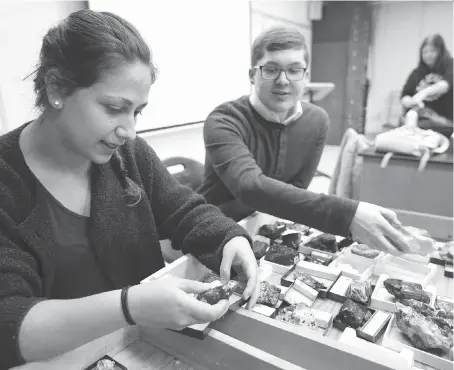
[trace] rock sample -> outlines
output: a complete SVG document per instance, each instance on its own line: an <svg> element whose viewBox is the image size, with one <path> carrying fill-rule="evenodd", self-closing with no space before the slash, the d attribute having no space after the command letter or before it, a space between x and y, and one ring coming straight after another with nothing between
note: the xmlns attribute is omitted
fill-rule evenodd
<svg viewBox="0 0 454 370"><path fill-rule="evenodd" d="M286 266L290 266L295 264L299 262L299 252L292 248L290 248L284 245L272 245L268 250L265 255L265 260L271 262Z"/></svg>
<svg viewBox="0 0 454 370"><path fill-rule="evenodd" d="M340 251L345 248L350 246L350 245L354 243L354 240L350 238L343 238L338 244L338 250Z"/></svg>
<svg viewBox="0 0 454 370"><path fill-rule="evenodd" d="M393 226L401 232L408 243L410 247L410 253L414 254L425 255L429 254L437 250L435 244L435 240L429 237L420 234L419 229L408 227L398 224L393 224ZM395 243L388 238L393 245Z"/></svg>
<svg viewBox="0 0 454 370"><path fill-rule="evenodd" d="M302 240L302 234L299 232L289 232L291 233L286 233L282 235L282 240L284 245L293 249L298 250L300 244Z"/></svg>
<svg viewBox="0 0 454 370"><path fill-rule="evenodd" d="M294 273L295 281L296 279L300 280L307 285L313 289L317 291L328 288L324 285L324 284L318 281L309 275L305 273L299 272L298 271Z"/></svg>
<svg viewBox="0 0 454 370"><path fill-rule="evenodd" d="M371 248L364 244L357 244L351 247L351 252L358 255L368 258L372 259L378 256L381 253L378 250Z"/></svg>
<svg viewBox="0 0 454 370"><path fill-rule="evenodd" d="M293 225L288 226L288 229L302 233L304 235L310 234L309 233L310 229L310 227L301 224L295 223L291 224Z"/></svg>
<svg viewBox="0 0 454 370"><path fill-rule="evenodd" d="M356 302L364 304L368 304L372 293L372 287L370 281L365 281L353 280L349 287L347 291L346 297L351 299Z"/></svg>
<svg viewBox="0 0 454 370"><path fill-rule="evenodd" d="M324 260L316 257L310 256L309 256L305 258L306 263L307 262L309 262L321 265L326 265L328 264L327 261Z"/></svg>
<svg viewBox="0 0 454 370"><path fill-rule="evenodd" d="M323 251L332 253L336 253L338 250L338 248L335 236L331 234L324 233L313 238L305 244L308 248L309 247Z"/></svg>
<svg viewBox="0 0 454 370"><path fill-rule="evenodd" d="M350 327L356 329L365 324L372 315L368 308L361 304L355 302L348 298L343 304L340 309L334 320L335 327L342 329L346 327Z"/></svg>
<svg viewBox="0 0 454 370"><path fill-rule="evenodd" d="M451 327L446 320L440 318L437 311L426 304L412 299L396 302L396 325L409 339L414 347L423 350L438 350L444 353L448 353L453 345L452 323Z"/></svg>
<svg viewBox="0 0 454 370"><path fill-rule="evenodd" d="M315 317L311 309L301 304L295 304L280 308L275 318L281 321L308 328L312 330L317 330L317 326L316 322Z"/></svg>
<svg viewBox="0 0 454 370"><path fill-rule="evenodd" d="M252 248L254 255L257 260L261 259L265 254L267 249L270 246L266 242L255 240L252 243Z"/></svg>
<svg viewBox="0 0 454 370"><path fill-rule="evenodd" d="M448 316L449 317L453 318L453 313L454 307L453 303L445 301L440 301L442 300L437 299L435 303L435 308L438 310L444 311Z"/></svg>
<svg viewBox="0 0 454 370"><path fill-rule="evenodd" d="M417 283L408 282L398 279L388 279L384 281L384 286L389 293L394 296L397 300L408 299L412 299L426 303L430 303L430 298L428 294L422 290L421 284Z"/></svg>
<svg viewBox="0 0 454 370"><path fill-rule="evenodd" d="M453 252L453 245L454 245L452 241L451 241L442 245L442 246L439 250L440 257L445 260L448 261L453 261L452 250Z"/></svg>
<svg viewBox="0 0 454 370"><path fill-rule="evenodd" d="M271 307L275 307L279 300L279 297L281 293L281 291L277 286L273 285L266 281L264 281L260 283L260 288L259 295L257 300L257 304L262 304Z"/></svg>
<svg viewBox="0 0 454 370"><path fill-rule="evenodd" d="M280 237L281 235L286 229L287 228L285 224L281 222L277 222L274 224L266 224L261 226L258 231L258 235L261 235L270 239L276 239Z"/></svg>
<svg viewBox="0 0 454 370"><path fill-rule="evenodd" d="M223 285L210 289L203 293L200 293L197 297L197 299L203 302L213 305L217 303L221 300L223 299L227 299L228 300L232 294L234 290L234 285L232 284L226 284L228 285Z"/></svg>

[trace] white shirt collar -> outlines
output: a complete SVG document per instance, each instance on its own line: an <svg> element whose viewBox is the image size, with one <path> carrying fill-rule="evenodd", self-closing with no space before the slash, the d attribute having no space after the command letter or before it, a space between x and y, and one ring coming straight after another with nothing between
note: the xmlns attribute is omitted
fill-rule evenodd
<svg viewBox="0 0 454 370"><path fill-rule="evenodd" d="M249 100L251 104L263 118L269 121L274 122L280 123L285 125L297 119L302 115L303 111L301 101L298 101L296 106L293 112L286 119L282 120L280 119L278 114L272 111L265 106L260 100L256 92L254 87L252 87L252 91Z"/></svg>

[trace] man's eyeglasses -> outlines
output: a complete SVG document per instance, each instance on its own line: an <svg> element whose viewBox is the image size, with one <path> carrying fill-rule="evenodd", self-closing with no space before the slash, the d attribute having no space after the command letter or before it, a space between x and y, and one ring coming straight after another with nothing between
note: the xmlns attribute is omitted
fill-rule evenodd
<svg viewBox="0 0 454 370"><path fill-rule="evenodd" d="M298 81L303 79L306 69L302 67L284 67L286 68L276 66L268 65L264 65L262 66L255 66L254 69L259 69L261 73L262 78L268 80L274 80L278 78L284 71L286 76L289 81Z"/></svg>

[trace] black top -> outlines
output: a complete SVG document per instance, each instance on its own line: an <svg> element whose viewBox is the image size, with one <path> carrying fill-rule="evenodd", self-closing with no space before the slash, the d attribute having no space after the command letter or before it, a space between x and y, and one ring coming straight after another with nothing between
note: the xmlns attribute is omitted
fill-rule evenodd
<svg viewBox="0 0 454 370"><path fill-rule="evenodd" d="M48 298L55 299L64 299L79 298L107 291L109 288L108 282L103 274L99 264L89 242L89 217L83 216L71 211L64 206L48 191L41 185L38 196L45 196L45 201L48 206L50 218L49 219L51 225L55 243L54 247L56 262L56 266L54 283ZM80 279L80 274L84 277Z"/></svg>
<svg viewBox="0 0 454 370"><path fill-rule="evenodd" d="M172 247L194 255L197 259L213 270L219 272L224 245L235 235L250 238L247 232L213 206L207 205L203 198L187 187L180 185L167 170L151 147L141 137L128 142L119 149L129 176L142 190L142 199L134 206L128 205L119 175L110 162L102 165L92 164L91 173L91 214L88 223L88 237L90 245L99 262L100 270L107 280L109 289L119 289L127 285L133 285L162 268L164 263L159 239L171 239ZM55 233L52 227L52 216L44 197L38 196L39 184L27 165L19 146L19 136L25 125L0 137L0 370L7 369L24 363L19 350L18 339L21 323L28 312L34 305L52 295L56 279L59 275L59 253L56 249ZM82 280L81 285L93 283L78 269L77 277Z"/></svg>
<svg viewBox="0 0 454 370"><path fill-rule="evenodd" d="M407 95L412 96L421 90L441 80L447 81L449 85L449 91L441 96L439 99L432 101L425 101L424 104L428 107L432 109L440 115L453 121L453 58L448 58L435 69L431 69L427 67L419 67L413 70L407 79L402 91L401 96L402 97Z"/></svg>
<svg viewBox="0 0 454 370"><path fill-rule="evenodd" d="M321 108L309 103L302 103L303 113L299 118L287 124L276 123L265 120L252 106L247 95L236 100L225 103L216 108L206 119L204 127L204 137L206 152L204 183L198 191L211 203L219 206L226 215L237 220L256 210L316 228L329 233L347 236L358 202L348 199L310 192L306 190L315 174L325 143L329 120L326 112Z"/></svg>

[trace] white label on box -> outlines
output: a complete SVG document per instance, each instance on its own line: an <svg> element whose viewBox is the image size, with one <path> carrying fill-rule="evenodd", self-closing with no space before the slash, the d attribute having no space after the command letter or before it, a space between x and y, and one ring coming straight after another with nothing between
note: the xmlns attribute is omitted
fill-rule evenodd
<svg viewBox="0 0 454 370"><path fill-rule="evenodd" d="M276 308L275 308L260 304L256 304L252 309L252 311L266 316L269 317L275 312Z"/></svg>
<svg viewBox="0 0 454 370"><path fill-rule="evenodd" d="M290 304L298 304L302 303L309 307L311 307L315 300L313 300L309 298L295 290L296 289L290 288L287 292L285 296L285 301Z"/></svg>
<svg viewBox="0 0 454 370"><path fill-rule="evenodd" d="M332 318L332 314L321 310L316 309L312 309L312 311L314 315L316 323L319 327L326 329L330 325Z"/></svg>
<svg viewBox="0 0 454 370"><path fill-rule="evenodd" d="M284 299L285 295L290 287L285 287L281 285L276 285L281 291L280 296L279 294L279 299L282 300Z"/></svg>
<svg viewBox="0 0 454 370"><path fill-rule="evenodd" d="M386 321L390 318L391 314L388 312L380 311L376 311L375 313L368 322L362 331L366 334L371 335L369 336L375 337L378 333L378 332L383 326Z"/></svg>
<svg viewBox="0 0 454 370"><path fill-rule="evenodd" d="M315 300L319 292L309 286L303 282L297 279L294 283L293 288L300 293L313 300Z"/></svg>
<svg viewBox="0 0 454 370"><path fill-rule="evenodd" d="M273 273L272 266L268 264L264 263L266 264L261 264L258 268L258 279L259 281L263 281L268 280L268 279L271 275Z"/></svg>
<svg viewBox="0 0 454 370"><path fill-rule="evenodd" d="M314 251L310 254L315 258L318 258L323 260L326 261L330 261L332 258L332 256L328 254L321 252Z"/></svg>
<svg viewBox="0 0 454 370"><path fill-rule="evenodd" d="M339 269L322 265L311 263L305 261L300 261L297 265L295 270L300 271L307 273L311 275L329 279L334 280L339 276L341 271Z"/></svg>
<svg viewBox="0 0 454 370"><path fill-rule="evenodd" d="M330 291L332 293L339 296L346 296L347 291L352 282L352 279L348 277L344 276L340 276L339 278Z"/></svg>

